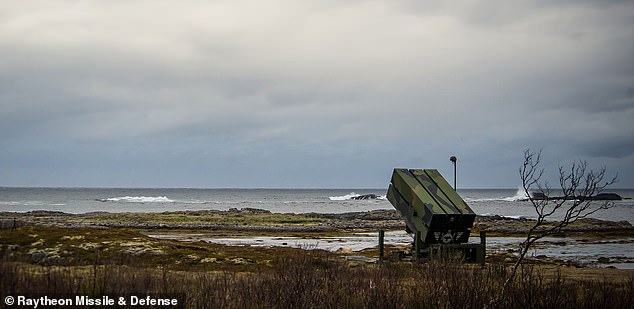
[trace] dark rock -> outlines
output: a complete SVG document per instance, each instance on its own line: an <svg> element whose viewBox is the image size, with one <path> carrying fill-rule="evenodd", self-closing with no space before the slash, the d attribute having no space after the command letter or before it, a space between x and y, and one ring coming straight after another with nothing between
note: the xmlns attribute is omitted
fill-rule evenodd
<svg viewBox="0 0 634 309"><path fill-rule="evenodd" d="M590 199L595 200L622 200L623 198L619 195L615 193L601 193L594 196L590 197Z"/></svg>
<svg viewBox="0 0 634 309"><path fill-rule="evenodd" d="M244 208L240 209L236 208L231 208L226 212L230 213L249 214L270 214L271 212L272 211L262 209L254 208Z"/></svg>
<svg viewBox="0 0 634 309"><path fill-rule="evenodd" d="M363 194L365 195L361 195L354 197L351 198L354 200L364 200L377 199L377 195L375 194Z"/></svg>
<svg viewBox="0 0 634 309"><path fill-rule="evenodd" d="M72 214L66 213L59 211L38 210L37 210L32 211L26 212L26 214L36 216L72 216Z"/></svg>
<svg viewBox="0 0 634 309"><path fill-rule="evenodd" d="M621 196L615 193L600 193L596 195L592 196L581 196L577 197L553 196L547 196L541 192L532 192L531 197L535 200L547 200L545 199L554 200L561 200L566 199L571 200L575 199L584 201L585 200L624 200ZM526 198L522 200L527 200Z"/></svg>

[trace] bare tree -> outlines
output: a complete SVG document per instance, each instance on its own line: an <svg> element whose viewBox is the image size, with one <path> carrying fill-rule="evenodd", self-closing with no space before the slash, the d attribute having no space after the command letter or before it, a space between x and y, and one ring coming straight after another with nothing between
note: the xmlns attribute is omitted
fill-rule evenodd
<svg viewBox="0 0 634 309"><path fill-rule="evenodd" d="M605 166L597 171L589 169L587 161L576 161L569 168L559 167L559 187L561 196L551 198L552 189L542 178L544 171L540 166L541 156L541 151L536 153L526 149L524 153L524 161L519 170L523 191L534 208L537 218L535 222L528 232L525 239L519 246L519 251L517 259L512 268L509 276L503 284L501 294L505 292L508 285L513 281L519 267L535 242L544 237L561 232L564 228L601 210L610 208L615 204L610 201L602 201L598 202L592 198L601 193L608 187L617 182L617 177L607 178Z"/></svg>

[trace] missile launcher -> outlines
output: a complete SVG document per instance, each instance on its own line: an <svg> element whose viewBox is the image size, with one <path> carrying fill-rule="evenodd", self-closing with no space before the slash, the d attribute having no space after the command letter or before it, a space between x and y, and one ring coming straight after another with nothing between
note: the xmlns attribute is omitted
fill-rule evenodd
<svg viewBox="0 0 634 309"><path fill-rule="evenodd" d="M394 169L387 194L387 198L403 217L409 232L414 234L414 256L419 257L428 257L435 252L446 251L456 251L464 253L466 261L484 262L484 240L479 244L467 244L476 215L466 203L436 169Z"/></svg>

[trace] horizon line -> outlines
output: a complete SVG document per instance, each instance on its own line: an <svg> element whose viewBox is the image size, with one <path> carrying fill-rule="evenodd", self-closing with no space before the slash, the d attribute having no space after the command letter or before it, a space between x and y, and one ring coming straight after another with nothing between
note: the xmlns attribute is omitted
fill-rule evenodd
<svg viewBox="0 0 634 309"><path fill-rule="evenodd" d="M157 189L182 189L205 190L380 190L387 189L388 186L384 187L146 187L138 186L140 187L96 186L12 186L0 185L0 188L5 189L137 189L135 190L146 189L152 190ZM522 189L519 187L463 187L456 190L513 190ZM627 188L619 187L617 188L609 188L603 191L616 190L634 190L634 188ZM550 188L556 190L557 188Z"/></svg>

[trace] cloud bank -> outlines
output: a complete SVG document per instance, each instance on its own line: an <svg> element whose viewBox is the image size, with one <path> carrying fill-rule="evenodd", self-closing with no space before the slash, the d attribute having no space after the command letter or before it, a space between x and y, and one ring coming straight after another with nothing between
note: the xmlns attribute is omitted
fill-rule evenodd
<svg viewBox="0 0 634 309"><path fill-rule="evenodd" d="M580 158L619 174L620 186L634 187L634 63L634 4L628 1L530 1L502 4L486 1L452 4L421 1L271 1L136 1L33 1L0 5L0 185L58 186L343 187L383 187L393 166L437 168L449 176L449 155L458 155L462 185L472 187L516 187L522 150L543 148L546 168Z"/></svg>

